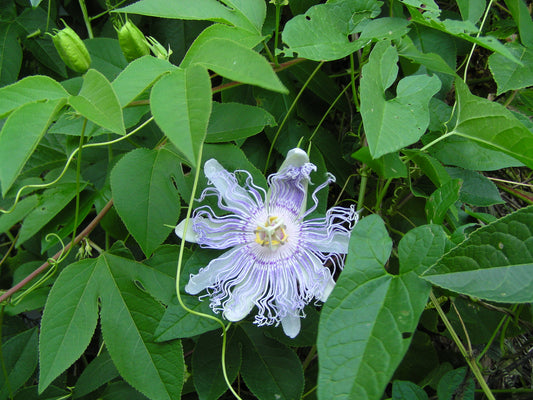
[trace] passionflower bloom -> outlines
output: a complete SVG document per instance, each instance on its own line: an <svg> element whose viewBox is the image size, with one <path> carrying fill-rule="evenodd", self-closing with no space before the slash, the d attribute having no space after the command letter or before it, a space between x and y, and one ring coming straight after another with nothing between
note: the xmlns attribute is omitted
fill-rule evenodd
<svg viewBox="0 0 533 400"><path fill-rule="evenodd" d="M331 174L312 194L313 206L306 210L307 189L310 182L310 173L316 169L303 150L296 148L289 152L279 171L268 177L269 192L253 184L252 176L247 171L239 171L247 178L241 187L234 173L227 172L214 158L204 164L204 172L211 185L202 194L200 200L211 194L218 197L218 208L229 213L218 217L210 206L202 206L196 209L185 233L185 220L179 223L175 230L177 235L206 248L229 250L203 268L195 275L191 275L185 291L194 295L206 290L211 300L210 306L216 312L222 311L225 318L230 321L239 321L248 315L255 305L258 309L254 322L258 325L281 324L286 335L293 338L300 332L300 318L305 316L302 308L314 299L325 302L334 287L333 272L343 266L344 256L347 252L351 230L359 217L354 208L334 207L328 210L324 218L304 219L318 207L316 193L335 179Z"/></svg>

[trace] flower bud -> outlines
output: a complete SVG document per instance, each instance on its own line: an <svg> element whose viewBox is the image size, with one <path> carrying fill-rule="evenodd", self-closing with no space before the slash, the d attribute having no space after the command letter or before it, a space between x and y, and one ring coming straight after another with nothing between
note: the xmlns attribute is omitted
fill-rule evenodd
<svg viewBox="0 0 533 400"><path fill-rule="evenodd" d="M129 62L151 53L144 35L130 20L127 20L125 24L118 30L118 38L121 49L127 61Z"/></svg>
<svg viewBox="0 0 533 400"><path fill-rule="evenodd" d="M53 42L61 58L69 68L79 73L85 73L89 68L91 63L91 59L88 51L85 45L79 36L69 26L65 24L65 28L59 31L56 30L55 35L52 35Z"/></svg>

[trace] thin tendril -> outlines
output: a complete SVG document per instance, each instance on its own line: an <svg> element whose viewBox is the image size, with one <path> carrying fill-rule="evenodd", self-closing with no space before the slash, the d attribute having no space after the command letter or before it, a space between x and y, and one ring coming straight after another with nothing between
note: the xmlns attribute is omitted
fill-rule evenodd
<svg viewBox="0 0 533 400"><path fill-rule="evenodd" d="M339 94L330 105L328 109L324 114L316 127L310 137L309 140L311 142L320 127L327 116L333 108L337 102L347 90L350 86L348 84Z"/></svg>
<svg viewBox="0 0 533 400"><path fill-rule="evenodd" d="M76 189L75 210L73 230L72 234L71 245L67 252L67 256L73 247L76 236L76 230L78 225L80 202L80 184L81 168L82 154L83 144L87 123L87 118L85 118L83 124L79 142L78 150L79 154L77 161L76 174Z"/></svg>
<svg viewBox="0 0 533 400"><path fill-rule="evenodd" d="M59 242L61 244L61 248L59 256L57 259L53 258L49 258L47 261L51 268L46 271L46 273L27 289L12 300L12 304L17 305L22 299L45 283L51 276L53 276L57 269L57 265L63 261L68 255L68 252L60 236L54 233L50 233L45 236L45 240L50 241L52 237L56 238Z"/></svg>
<svg viewBox="0 0 533 400"><path fill-rule="evenodd" d="M222 320L214 316L196 311L189 308L185 305L181 297L180 288L180 281L185 245L185 236L189 225L197 189L201 167L201 163L203 152L203 142L202 142L199 149L197 158L198 162L197 163L191 195L187 209L184 227L184 233L181 239L176 276L176 293L180 306L189 313L195 315L215 321L222 327L223 340L222 349L222 354L221 358L222 362L222 370L225 382L231 392L238 400L242 400L240 396L235 392L227 375L225 363L225 357L227 337L227 331L230 327L231 323L226 326Z"/></svg>
<svg viewBox="0 0 533 400"><path fill-rule="evenodd" d="M483 28L487 18L493 2L493 0L490 0L485 12L483 19L480 25L479 30L476 36L477 39L481 34ZM470 51L465 67L463 79L466 83L467 77L467 73L469 65L475 49L476 48L476 44L474 43Z"/></svg>
<svg viewBox="0 0 533 400"><path fill-rule="evenodd" d="M34 188L41 189L49 187L53 185L59 181L63 177L67 170L74 157L78 152L81 148L76 148L69 156L61 174L55 179L49 183L41 184L34 184L26 185L20 188L16 194L14 203L12 207L8 210L0 209L0 213L7 214L11 213L15 208L19 201L22 191L28 188ZM81 146L82 149L94 147L104 146L116 143L128 138L136 133L154 119L151 117L129 133L116 139L109 141L100 143L96 143L88 144Z"/></svg>
<svg viewBox="0 0 533 400"><path fill-rule="evenodd" d="M295 98L281 123L275 135L269 150L264 170L265 175L268 167L271 155L276 141L290 114L295 107L297 102L310 82L314 77L325 61L321 61L306 81Z"/></svg>
<svg viewBox="0 0 533 400"><path fill-rule="evenodd" d="M495 400L494 396L484 379L475 360L472 357L465 348L459 337L453 328L451 324L446 315L440 306L439 302L432 291L430 291L430 299L446 327L451 336L477 380L487 398L490 400Z"/></svg>

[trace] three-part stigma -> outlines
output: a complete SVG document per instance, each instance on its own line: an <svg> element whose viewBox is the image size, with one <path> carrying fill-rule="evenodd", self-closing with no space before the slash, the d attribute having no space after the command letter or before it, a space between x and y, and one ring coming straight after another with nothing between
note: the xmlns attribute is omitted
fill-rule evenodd
<svg viewBox="0 0 533 400"><path fill-rule="evenodd" d="M275 216L269 216L264 224L265 225L258 225L254 232L256 236L254 241L262 246L269 246L270 250L276 250L280 246L287 242L288 236L285 230L286 226L282 218Z"/></svg>

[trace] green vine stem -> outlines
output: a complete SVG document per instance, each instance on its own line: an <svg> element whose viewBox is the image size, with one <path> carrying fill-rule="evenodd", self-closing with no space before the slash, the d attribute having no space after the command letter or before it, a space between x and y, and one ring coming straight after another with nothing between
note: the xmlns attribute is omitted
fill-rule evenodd
<svg viewBox="0 0 533 400"><path fill-rule="evenodd" d="M279 33L280 23L281 17L280 19L281 14L280 12L283 5L287 4L289 3L282 0L274 0L274 2L276 10L275 18L275 22L274 47L274 63L276 67L279 67L277 55L276 53L277 51L279 40Z"/></svg>
<svg viewBox="0 0 533 400"><path fill-rule="evenodd" d="M521 200L529 204L529 205L533 204L533 196L527 194L517 189L512 188L502 183L498 182L496 182L496 184L499 188Z"/></svg>
<svg viewBox="0 0 533 400"><path fill-rule="evenodd" d="M86 8L85 0L79 0L80 7L82 12L84 21L88 32L88 36L90 40L94 38L93 30L92 32L91 20L88 15L87 6Z"/></svg>
<svg viewBox="0 0 533 400"><path fill-rule="evenodd" d="M65 248L57 252L54 256L32 272L16 285L5 292L0 296L0 303L7 299L22 288L38 275L49 267L51 260L57 260L62 255L64 251L68 251L73 244L71 241ZM111 199L98 214L80 234L74 239L74 245L80 242L84 238L90 234L113 205L113 201Z"/></svg>
<svg viewBox="0 0 533 400"><path fill-rule="evenodd" d="M379 192L378 192L376 201L375 212L379 215L381 211L381 207L383 199L388 190L389 187L392 182L392 178L388 178L384 185Z"/></svg>
<svg viewBox="0 0 533 400"><path fill-rule="evenodd" d="M187 307L182 300L180 288L180 280L183 263L183 258L185 246L185 232L187 232L191 217L197 189L201 167L201 162L203 154L203 142L201 142L197 157L198 162L196 168L193 185L191 192L190 200L187 209L184 227L184 233L181 239L178 260L176 275L176 293L179 304L184 310L191 314L217 322L222 327L223 341L222 346L221 363L224 379L228 388L237 400L243 400L236 392L232 386L227 375L225 359L227 338L227 331L231 325L231 322L226 326L222 320L214 316L193 310Z"/></svg>
<svg viewBox="0 0 533 400"><path fill-rule="evenodd" d="M485 11L482 22L481 22L478 33L477 32L476 39L480 36L485 23L488 17L488 15L493 3L493 0L490 0L488 5ZM476 47L476 45L474 42L471 49L467 59L464 71L463 79L466 83L468 69L470 62Z"/></svg>
<svg viewBox="0 0 533 400"><path fill-rule="evenodd" d="M80 203L80 179L81 173L82 151L84 142L85 134L87 123L87 118L84 118L82 129L80 136L78 150L78 155L76 169L76 188L75 207L74 222L72 235L71 246L65 256L66 257L72 248L73 243L76 237L76 232L78 224Z"/></svg>
<svg viewBox="0 0 533 400"><path fill-rule="evenodd" d="M327 110L324 114L312 133L309 139L309 142L311 142L321 126L326 117L327 117L335 105L340 99L350 86L346 86L339 94L330 105Z"/></svg>
<svg viewBox="0 0 533 400"><path fill-rule="evenodd" d="M308 78L300 90L295 98L292 103L279 126L277 131L272 141L267 157L263 173L266 174L268 167L270 159L274 146L281 131L287 121L289 116L295 107L299 99L311 81L322 66L325 61L321 61L314 70Z"/></svg>
<svg viewBox="0 0 533 400"><path fill-rule="evenodd" d="M437 311L442 320L455 343L459 349L477 380L484 393L489 400L496 400L493 394L487 384L474 358L468 352L461 341L459 337L453 328L450 322L446 316L432 290L430 293L430 299L433 305Z"/></svg>

